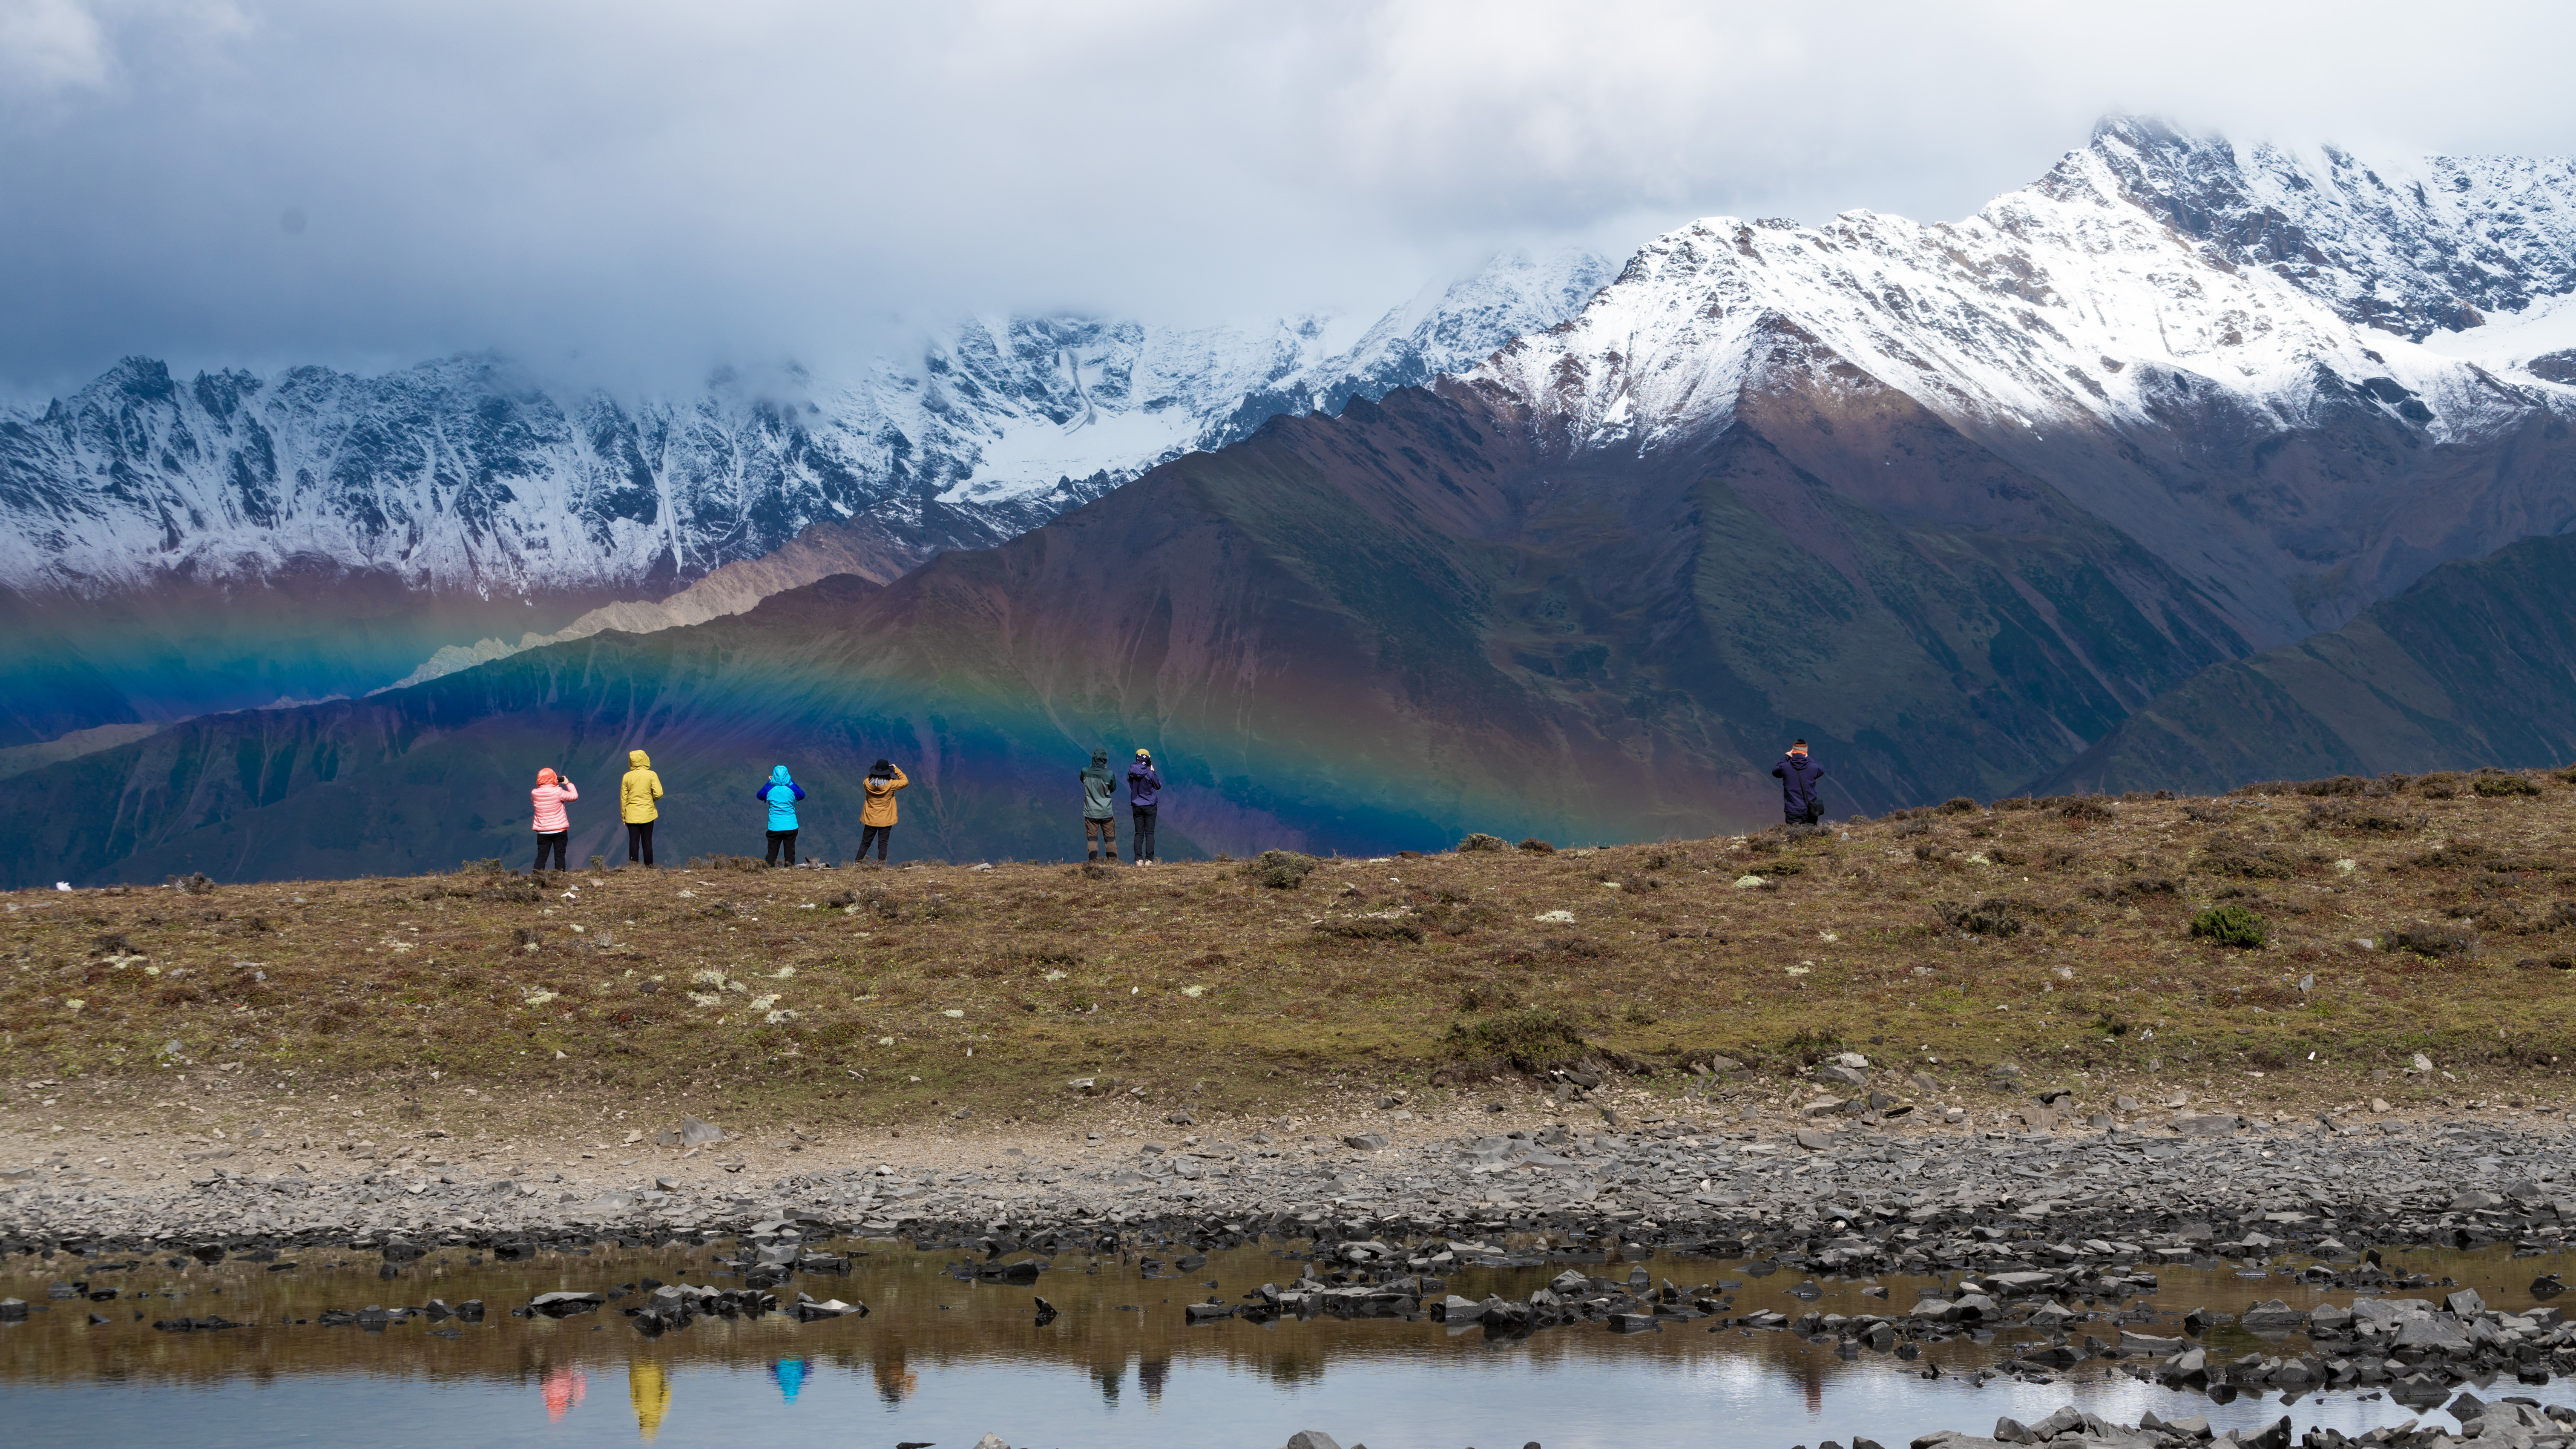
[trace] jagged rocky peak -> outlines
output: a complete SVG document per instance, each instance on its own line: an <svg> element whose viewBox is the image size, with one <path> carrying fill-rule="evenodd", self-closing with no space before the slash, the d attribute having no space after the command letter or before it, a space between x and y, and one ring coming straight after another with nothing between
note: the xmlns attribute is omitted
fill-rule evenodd
<svg viewBox="0 0 2576 1449"><path fill-rule="evenodd" d="M2223 394L2257 431L2308 426L2323 408L2374 408L2440 439L2485 431L2547 399L2496 381L2462 357L2409 346L2412 341L2576 288L2576 169L2562 161L2460 157L2372 167L2331 149L2310 156L2186 135L2156 123L2115 117L2038 183L2000 197L1964 222L1926 224L1856 209L1815 227L1714 216L1656 238L1569 324L1512 342L1470 378L1572 445L1653 447L1726 426L1747 388L1830 380L1836 369L1906 393L1954 422L1984 433L2031 433L2073 419L2124 430L2171 428L2179 411L2206 418L2200 398Z"/></svg>
<svg viewBox="0 0 2576 1449"><path fill-rule="evenodd" d="M975 318L929 340L920 354L828 380L789 366L756 377L722 370L693 395L627 396L553 386L492 355L460 355L373 377L303 366L268 377L222 370L182 383L161 362L133 357L40 412L0 414L0 587L88 594L149 589L162 577L253 578L314 566L385 571L416 587L511 595L563 590L656 597L731 563L766 556L815 523L868 517L922 552L1004 538L1194 448L1223 446L1279 413L1331 408L1472 364L1520 330L1554 324L1579 307L1608 271L1602 257L1508 253L1375 319L1296 316L1261 325L1190 328L1071 316Z"/></svg>
<svg viewBox="0 0 2576 1449"><path fill-rule="evenodd" d="M2113 115L2098 124L2089 147L2071 154L2034 189L2060 198L2108 191L2214 250L2232 264L2269 268L2332 304L2345 318L2420 341L2436 330L2464 330L2499 312L2519 312L2536 299L2576 291L2576 163L2564 158L2441 156L2365 159L2331 144L2303 150L2189 133L2155 119Z"/></svg>

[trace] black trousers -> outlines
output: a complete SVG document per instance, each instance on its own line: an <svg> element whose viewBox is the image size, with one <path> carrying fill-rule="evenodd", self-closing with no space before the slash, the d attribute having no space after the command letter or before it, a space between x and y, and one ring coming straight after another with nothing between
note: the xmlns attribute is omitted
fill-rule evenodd
<svg viewBox="0 0 2576 1449"><path fill-rule="evenodd" d="M784 831L771 830L767 832L767 863L774 866L779 864L782 847L785 854L785 864L792 866L796 865L795 837L797 832L793 829Z"/></svg>
<svg viewBox="0 0 2576 1449"><path fill-rule="evenodd" d="M554 870L561 871L566 869L565 856L569 834L568 830L551 833L538 833L537 838L537 852L532 872L541 871L547 868L546 861L551 850Z"/></svg>
<svg viewBox="0 0 2576 1449"><path fill-rule="evenodd" d="M864 859L873 844L881 863L886 859L893 826L864 825L856 859Z"/></svg>
<svg viewBox="0 0 2576 1449"><path fill-rule="evenodd" d="M1133 840L1133 858L1139 862L1157 859L1155 834L1157 806L1135 806L1130 808Z"/></svg>
<svg viewBox="0 0 2576 1449"><path fill-rule="evenodd" d="M1813 825L1820 821L1823 808L1820 801L1811 800L1806 806L1800 807L1784 805L1784 823Z"/></svg>
<svg viewBox="0 0 2576 1449"><path fill-rule="evenodd" d="M655 822L628 822L626 828L630 864L639 861L646 866L654 865L653 836Z"/></svg>

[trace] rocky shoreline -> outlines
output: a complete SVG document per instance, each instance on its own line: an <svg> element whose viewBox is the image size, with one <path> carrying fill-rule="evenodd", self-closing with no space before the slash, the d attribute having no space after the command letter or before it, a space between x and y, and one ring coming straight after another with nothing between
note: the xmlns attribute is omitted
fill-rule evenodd
<svg viewBox="0 0 2576 1449"><path fill-rule="evenodd" d="M2561 1249L2576 1226L2576 1175L2568 1125L2551 1115L2514 1119L2252 1124L2230 1117L2224 1130L2116 1127L2095 1132L1825 1131L1719 1133L1663 1122L1580 1131L1564 1122L1485 1134L1399 1136L1402 1124L1360 1132L1253 1131L1238 1139L1176 1123L1157 1139L917 1144L885 1143L890 1159L862 1164L820 1149L764 1183L727 1159L722 1135L663 1154L622 1182L559 1172L500 1176L433 1160L249 1170L231 1148L200 1151L162 1182L137 1184L54 1157L0 1170L0 1242L15 1247L372 1243L393 1237L463 1245L583 1237L652 1241L735 1233L777 1219L855 1235L949 1236L991 1230L1419 1238L1519 1234L1694 1245L1822 1274L2003 1272L2299 1254L2351 1265L2370 1247L2514 1245L2529 1252Z"/></svg>
<svg viewBox="0 0 2576 1449"><path fill-rule="evenodd" d="M323 1245L381 1253L387 1274L437 1248L464 1247L507 1261L604 1242L634 1247L737 1239L746 1300L645 1306L653 1330L681 1329L694 1312L863 1312L794 1291L798 1273L833 1271L829 1239L879 1237L967 1253L958 1274L1035 1284L1044 1254L1121 1249L1146 1264L1269 1238L1307 1244L1294 1280L1183 1308L1191 1322L1325 1315L1428 1320L1505 1337L1575 1327L1624 1332L1696 1328L1794 1333L1844 1354L1915 1360L1925 1344L2006 1337L1976 1374L2041 1384L2109 1373L2229 1400L2246 1393L2378 1392L2410 1407L2469 1407L2470 1434L2419 1428L2291 1439L2280 1427L2237 1444L2437 1446L2467 1437L2544 1448L2571 1442L2565 1411L2479 1399L2504 1379L2536 1384L2576 1375L2576 1332L2553 1307L2504 1312L2400 1260L2409 1247L2561 1253L2576 1222L2576 1160L2566 1123L2546 1114L2499 1120L2188 1124L2072 1132L1881 1131L1715 1132L1684 1120L1576 1130L1562 1120L1502 1132L1396 1138L1387 1131L1199 1133L1183 1121L1164 1139L917 1144L911 1164L815 1162L749 1183L740 1143L695 1120L667 1134L667 1168L628 1186L360 1164L342 1174L235 1171L229 1157L190 1163L184 1177L139 1188L59 1163L0 1172L0 1251L42 1255L53 1273L86 1256L143 1250L274 1261L278 1253ZM2274 1299L2235 1315L2151 1309L2160 1267L2289 1261L2302 1285L2355 1290L2351 1305L2300 1311ZM2201 1420L2114 1425L2072 1408L2041 1423L1916 1438L1916 1449L2014 1444L2170 1449L2214 1441ZM1716 1273L1832 1279L1923 1278L1919 1300L1855 1314L1738 1310L1739 1281ZM1560 1271L1527 1298L1466 1298L1447 1290L1460 1268L1543 1265ZM1632 1264L1645 1253L1728 1265L1688 1288ZM2205 1341L2225 1325L2266 1337L2270 1351L2228 1355ZM2556 1275L2534 1273L2536 1301L2562 1291Z"/></svg>

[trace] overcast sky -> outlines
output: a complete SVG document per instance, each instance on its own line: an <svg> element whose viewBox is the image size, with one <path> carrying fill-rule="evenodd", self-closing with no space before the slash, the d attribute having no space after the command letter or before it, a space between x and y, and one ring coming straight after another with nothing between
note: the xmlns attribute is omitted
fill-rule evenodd
<svg viewBox="0 0 2576 1449"><path fill-rule="evenodd" d="M0 388L58 390L135 351L192 366L312 361L380 368L470 347L633 375L797 356L831 369L963 309L1074 308L1174 319L1248 318L1307 308L1383 307L1498 245L1575 240L1623 252L1657 230L1712 212L1820 218L1847 206L1950 219L2041 173L2111 108L2163 115L2189 127L2370 150L2576 151L2564 72L2576 28L2566 5L2473 3L1899 4L1265 0L607 1L0 0Z"/></svg>

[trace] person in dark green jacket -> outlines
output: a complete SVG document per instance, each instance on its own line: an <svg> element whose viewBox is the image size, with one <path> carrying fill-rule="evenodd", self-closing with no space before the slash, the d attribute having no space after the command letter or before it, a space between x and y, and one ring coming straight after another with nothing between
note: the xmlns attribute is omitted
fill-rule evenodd
<svg viewBox="0 0 2576 1449"><path fill-rule="evenodd" d="M1095 749L1089 767L1079 772L1078 778L1083 792L1084 839L1089 862L1099 862L1105 850L1108 861L1115 862L1118 858L1114 811L1114 778L1108 766L1106 749Z"/></svg>

